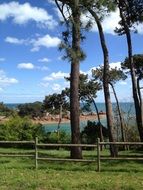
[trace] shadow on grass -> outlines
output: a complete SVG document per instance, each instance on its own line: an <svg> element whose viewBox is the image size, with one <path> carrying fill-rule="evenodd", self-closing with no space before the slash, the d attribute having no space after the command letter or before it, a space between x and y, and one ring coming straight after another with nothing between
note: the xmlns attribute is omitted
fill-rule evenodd
<svg viewBox="0 0 143 190"><path fill-rule="evenodd" d="M89 171L87 172L93 171L97 171L97 162L95 161L91 163L70 162L60 161L46 161L38 160L38 169L40 170L44 170L48 171L52 170L59 171L84 172ZM143 166L142 168L143 161L136 161L118 160L101 160L101 172L123 172L127 173L132 172L136 173L139 172L143 172ZM29 169L34 170L35 168L35 158L6 158L8 159L1 158L0 161L0 168L3 167L7 168L8 169ZM63 157L64 158L69 158L69 156L65 157L65 156L60 155L59 158ZM47 154L42 154L42 158L43 156L47 157ZM96 159L96 157L94 155L93 157L91 156L90 158ZM56 155L52 155L53 158L55 158L58 156ZM49 155L50 157L52 156L50 155ZM87 158L86 156L85 159Z"/></svg>
<svg viewBox="0 0 143 190"><path fill-rule="evenodd" d="M113 160L115 161L111 160L103 160L105 161L101 161L101 171L104 172L127 172L125 173L133 172L137 173L138 172L143 172L143 168L142 167L143 161L135 161L119 160Z"/></svg>
<svg viewBox="0 0 143 190"><path fill-rule="evenodd" d="M0 165L3 164L7 164L11 162L8 160L0 160Z"/></svg>

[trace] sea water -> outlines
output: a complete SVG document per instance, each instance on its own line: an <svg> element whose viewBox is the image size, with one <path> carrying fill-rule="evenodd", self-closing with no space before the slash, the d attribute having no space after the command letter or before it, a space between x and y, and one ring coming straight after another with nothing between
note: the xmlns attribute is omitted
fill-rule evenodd
<svg viewBox="0 0 143 190"><path fill-rule="evenodd" d="M134 117L135 113L134 104L130 102L123 102L125 103L120 103L120 107L123 114L124 114L124 118L128 118L126 117L130 114L131 117ZM50 132L57 131L58 125L58 123L53 123L55 124L43 124L43 128L44 127L46 132ZM60 128L61 131L64 131L68 133L71 133L70 123L61 123ZM105 105L105 103L97 103L97 107L99 112L106 112ZM86 125L87 125L87 121L81 121L80 124L80 130L81 132ZM19 104L14 104L10 103L12 104L6 104L7 107L14 109L16 109ZM106 127L107 126L106 117L102 119L101 120L102 125ZM115 112L117 105L116 107L116 103L114 103L112 104L113 108L113 113L115 114L116 110ZM96 112L94 105L91 104L91 109L93 113L97 113ZM93 119L93 121L97 122L97 118L96 117L94 121Z"/></svg>
<svg viewBox="0 0 143 190"><path fill-rule="evenodd" d="M58 127L58 123L53 123L55 124L51 123L53 124L46 124L42 125L44 126L46 132L56 132ZM63 131L67 133L71 133L70 123L61 123L60 126L60 131ZM87 121L81 121L80 124L80 131L82 131L87 124ZM106 123L106 119L101 119L101 121L102 125L106 126L107 124ZM98 120L94 119L96 120L91 120L94 121L96 122Z"/></svg>
<svg viewBox="0 0 143 190"><path fill-rule="evenodd" d="M120 107L125 119L130 115L131 118L134 118L135 112L134 106L133 103L127 102L125 103L120 103ZM57 131L58 125L58 123L53 123L55 124L45 124L43 125L45 129L46 132L52 132ZM61 131L65 131L67 133L71 133L70 123L61 123L60 128ZM99 112L102 111L102 112L106 112L105 109L105 104L103 103L97 103L97 105ZM87 121L81 121L80 124L80 131L82 131L87 124ZM106 127L107 126L106 115L104 119L103 117L101 120L102 125ZM115 115L116 106L116 103L113 103L112 105L113 107L113 111ZM93 105L91 105L92 111L96 113L95 109ZM94 121L93 119L93 121L98 122L97 119L97 118L96 116Z"/></svg>

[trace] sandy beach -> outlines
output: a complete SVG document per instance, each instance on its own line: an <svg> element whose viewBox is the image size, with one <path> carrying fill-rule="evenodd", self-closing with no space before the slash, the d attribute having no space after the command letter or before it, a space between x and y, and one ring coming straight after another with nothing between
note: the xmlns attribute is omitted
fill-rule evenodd
<svg viewBox="0 0 143 190"><path fill-rule="evenodd" d="M36 118L32 120L33 122L33 123L48 124L52 124L57 123L59 122L59 118L57 116L55 117L51 118L53 119L49 118L50 119L46 118ZM80 121L86 121L90 120L92 121L97 120L97 115L95 114L91 114L89 115L80 115ZM62 118L61 123L69 123L70 121L70 119L66 118ZM100 115L99 113L100 119L102 119L106 117L106 113L101 113Z"/></svg>

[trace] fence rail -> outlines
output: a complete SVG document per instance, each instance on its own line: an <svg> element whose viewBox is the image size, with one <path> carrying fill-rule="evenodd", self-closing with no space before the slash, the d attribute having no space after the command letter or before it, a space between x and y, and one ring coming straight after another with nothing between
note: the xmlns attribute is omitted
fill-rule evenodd
<svg viewBox="0 0 143 190"><path fill-rule="evenodd" d="M0 144L33 144L34 146L35 142L33 141L0 141Z"/></svg>
<svg viewBox="0 0 143 190"><path fill-rule="evenodd" d="M48 144L38 143L38 138L36 138L35 141L0 141L0 145L3 144L24 144L33 145L35 152L32 154L11 154L5 153L1 154L0 152L0 157L33 157L35 161L35 167L37 170L38 166L38 160L56 161L69 162L97 162L97 171L100 172L101 168L101 161L104 160L133 160L137 161L139 160L143 161L143 157L106 157L101 156L101 151L100 149L102 145L139 145L143 145L143 142L100 142L100 140L98 137L97 144L50 144L52 143ZM40 147L74 147L97 148L97 155L95 155L95 159L94 160L84 159L78 159L58 158L42 157L38 154L39 152L38 148Z"/></svg>

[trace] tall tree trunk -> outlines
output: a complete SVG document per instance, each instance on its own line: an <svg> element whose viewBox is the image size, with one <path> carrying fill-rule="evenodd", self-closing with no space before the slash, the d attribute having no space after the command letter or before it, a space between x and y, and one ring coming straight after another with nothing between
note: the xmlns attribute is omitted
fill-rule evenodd
<svg viewBox="0 0 143 190"><path fill-rule="evenodd" d="M140 78L137 78L137 87L139 96L140 104L140 111L141 109L140 113L141 111L141 118L143 123L143 104L141 92L140 83Z"/></svg>
<svg viewBox="0 0 143 190"><path fill-rule="evenodd" d="M60 108L59 112L60 110L59 114L59 118L57 130L58 140L59 143L59 137L60 131L60 127L62 119L62 104L61 103Z"/></svg>
<svg viewBox="0 0 143 190"><path fill-rule="evenodd" d="M100 142L104 142L103 132L102 127L102 126L99 114L97 106L94 99L92 98L93 103L95 107L97 115L99 128ZM103 149L103 146L101 144L100 148L102 152Z"/></svg>
<svg viewBox="0 0 143 190"><path fill-rule="evenodd" d="M71 60L71 74L70 79L71 77L70 84L70 112L71 132L71 138L72 144L80 144L80 138L79 111L79 95L78 91L79 85L79 73L80 55L79 57L80 51L80 38L81 40L80 31L80 11L79 0L59 0L55 0L55 2L64 19L66 23L67 27L71 27L72 24L72 52L70 56L69 57ZM75 158L78 159L82 158L82 151L81 147L71 147L71 158ZM66 18L63 11L63 7L65 4L69 6L72 14L70 20L71 18L71 23L70 25ZM63 4L62 9L58 3L58 1L59 1Z"/></svg>
<svg viewBox="0 0 143 190"><path fill-rule="evenodd" d="M133 60L132 46L132 42L131 37L130 30L126 21L126 16L125 18L123 10L124 2L123 0L120 0L118 1L119 5L120 14L124 28L127 40L128 50L128 54L130 66L131 77L132 83L132 87L134 103L135 107L136 119L137 124L140 137L140 139L143 143L143 123L141 107L142 106L139 99L139 96L137 88L137 82L135 74L135 70Z"/></svg>
<svg viewBox="0 0 143 190"><path fill-rule="evenodd" d="M125 142L125 135L124 128L124 124L121 111L119 103L115 89L113 84L111 82L109 83L112 88L115 98L117 106L119 116L121 129L122 142Z"/></svg>
<svg viewBox="0 0 143 190"><path fill-rule="evenodd" d="M110 142L115 142L114 136L113 125L112 107L112 105L110 95L108 79L109 67L109 59L108 50L106 44L106 43L102 26L100 21L97 15L92 9L88 9L91 14L94 18L97 24L98 30L99 30L100 40L103 52L104 60L104 65L103 82L104 93L106 109L107 125L109 133L109 138ZM117 147L115 145L111 145L110 148L111 156L116 157L118 153L117 151Z"/></svg>
<svg viewBox="0 0 143 190"><path fill-rule="evenodd" d="M71 72L70 89L70 116L71 124L72 144L80 144L80 128L79 121L80 123L79 117L80 113L79 112L79 91L78 93L79 85L79 67L80 61L79 62L80 45L80 15L79 4L79 0L74 0L71 8L72 10L73 23L72 32L72 50L74 54L72 58L71 68ZM74 158L78 159L82 158L82 152L81 147L72 147L71 150L71 158Z"/></svg>
<svg viewBox="0 0 143 190"><path fill-rule="evenodd" d="M95 100L90 96L90 98L94 105L97 115L98 122L99 128L100 132L99 130L100 138L100 142L103 142L104 140L103 135L102 126L100 118L99 113ZM102 150L102 147L101 148Z"/></svg>

